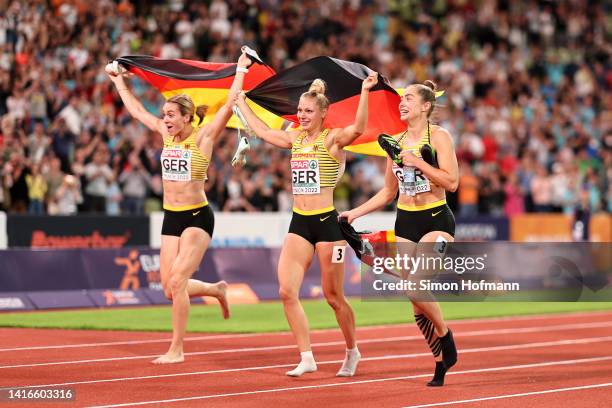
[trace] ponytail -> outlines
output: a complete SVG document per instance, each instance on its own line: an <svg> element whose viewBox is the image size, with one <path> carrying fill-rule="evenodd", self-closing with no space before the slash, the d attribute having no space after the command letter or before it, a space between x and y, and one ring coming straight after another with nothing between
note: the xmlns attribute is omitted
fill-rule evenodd
<svg viewBox="0 0 612 408"><path fill-rule="evenodd" d="M321 79L317 78L311 84L308 91L302 94L301 97L306 97L315 99L317 104L321 110L325 110L329 107L330 103L328 99L325 95L325 92L327 87L325 82Z"/></svg>

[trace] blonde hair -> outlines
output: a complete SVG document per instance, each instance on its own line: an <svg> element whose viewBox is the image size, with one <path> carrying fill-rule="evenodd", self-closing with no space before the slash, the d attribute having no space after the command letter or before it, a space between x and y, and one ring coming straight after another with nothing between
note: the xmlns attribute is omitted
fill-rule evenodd
<svg viewBox="0 0 612 408"><path fill-rule="evenodd" d="M437 87L436 83L430 80L426 80L421 84L413 84L417 91L423 102L430 102L431 106L427 113L427 117L429 118L436 107L435 103L436 97L436 91Z"/></svg>
<svg viewBox="0 0 612 408"><path fill-rule="evenodd" d="M317 104L322 111L328 108L330 103L328 99L325 95L325 92L327 87L325 82L321 79L316 78L312 83L309 88L309 90L301 95L301 98L306 97L310 98L315 99Z"/></svg>
<svg viewBox="0 0 612 408"><path fill-rule="evenodd" d="M206 114L208 107L207 105L200 105L196 107L195 106L192 100L188 95L184 94L179 94L174 96L173 96L166 101L166 103L174 103L178 105L181 115L188 115L190 118L190 122L194 120L194 115L197 115L199 119L198 126L200 125Z"/></svg>

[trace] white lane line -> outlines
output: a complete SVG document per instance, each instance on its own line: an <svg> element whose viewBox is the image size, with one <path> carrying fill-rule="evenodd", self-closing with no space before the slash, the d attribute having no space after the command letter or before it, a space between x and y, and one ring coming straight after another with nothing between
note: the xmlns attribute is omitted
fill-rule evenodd
<svg viewBox="0 0 612 408"><path fill-rule="evenodd" d="M136 345L145 344L166 343L171 341L171 337L167 337L169 338L146 340L134 340L96 343L65 344L61 345L45 346L36 346L26 347L8 348L0 349L0 352L29 351L34 350L61 349L77 348L98 347L102 347L124 345ZM229 339L255 337L264 335L268 335L271 333L244 333L242 334L227 334L203 336L196 336L186 337L183 341L199 341L212 340ZM290 334L286 332L279 332L273 334Z"/></svg>
<svg viewBox="0 0 612 408"><path fill-rule="evenodd" d="M596 322L592 323L584 323L523 328L493 330L480 330L454 333L457 338L487 335L535 333L554 331L585 329L612 327L612 322ZM160 354L152 354L150 355L143 355L120 357L113 357L97 359L73 360L39 363L35 363L11 365L0 366L0 369L20 368L59 365L80 364L145 359L156 358ZM183 353L187 356L194 356L237 353L248 352L263 352L295 349L295 344L290 345L268 346L228 349L210 350L206 351ZM388 337L359 340L357 344L364 344L419 340L423 339L422 335ZM335 346L345 344L344 340L338 341L312 343L312 346L317 347Z"/></svg>
<svg viewBox="0 0 612 408"><path fill-rule="evenodd" d="M486 397L471 399L450 401L419 405L414 405L403 408L420 408L451 405L471 403L472 402L477 402L500 399L520 397L538 395L554 393L580 390L597 388L608 387L612 386L612 383L603 383L601 384L595 384L564 388L552 389L530 392L514 394L509 394Z"/></svg>
<svg viewBox="0 0 612 408"><path fill-rule="evenodd" d="M409 376L385 378L379 378L375 379L321 384L305 386L279 388L230 393L206 395L161 400L145 401L107 405L95 406L89 408L108 408L132 406L146 405L167 403L199 400L259 394L317 389L329 387L340 387L350 385L395 381L428 377L432 376L429 373ZM555 361L508 366L450 372L446 375L457 375L510 370L536 368L541 367L561 365L574 365L578 364L612 360L612 356L606 356L602 357L597 357L581 359Z"/></svg>
<svg viewBox="0 0 612 408"><path fill-rule="evenodd" d="M611 313L607 311L597 311L593 312L578 312L556 313L530 315L484 318L453 320L449 320L453 326L464 324L499 322L507 322L528 320L547 319L563 317L588 317L606 315ZM133 340L109 342L67 344L47 346L36 346L5 348L1 348L0 352L9 352L52 349L76 348L117 346L118 345L132 345L162 343L170 342L170 337L165 339L143 340ZM276 335L291 335L291 332L266 332L264 333L241 333L199 336L186 337L184 341L200 341L224 339L243 338ZM409 323L387 324L383 325L367 326L357 328L357 332L364 331L391 328L413 327L415 323L411 322ZM337 332L339 329L321 329L311 331L312 334L332 332ZM0 329L13 329L8 327L4 328L0 326ZM55 330L51 328L48 330Z"/></svg>
<svg viewBox="0 0 612 408"><path fill-rule="evenodd" d="M250 367L179 373L143 376L81 381L50 384L31 385L13 388L22 388L26 389L30 388L53 387L114 382L152 379L174 377L192 376L236 372L261 370L292 367L296 364L282 364L280 365L256 366ZM542 342L504 346L483 347L468 349L462 349L460 354L511 350L560 346L569 345L588 344L612 341L612 336L607 337L602 337ZM430 352L393 355L386 355L374 357L365 357L361 359L361 363L373 361L377 361L399 359L405 359L431 356ZM342 363L343 360L318 361L317 365L337 364Z"/></svg>

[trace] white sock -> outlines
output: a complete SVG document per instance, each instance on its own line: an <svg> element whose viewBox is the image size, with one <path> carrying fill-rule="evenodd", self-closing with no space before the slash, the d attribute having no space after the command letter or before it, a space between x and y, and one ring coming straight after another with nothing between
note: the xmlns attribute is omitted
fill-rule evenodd
<svg viewBox="0 0 612 408"><path fill-rule="evenodd" d="M290 371L286 372L286 375L294 377L299 377L305 373L316 372L317 368L312 351L307 351L305 352L301 352L301 361L296 368Z"/></svg>
<svg viewBox="0 0 612 408"><path fill-rule="evenodd" d="M357 347L346 350L346 355L343 364L341 368L335 376L342 377L351 377L355 374L361 355Z"/></svg>

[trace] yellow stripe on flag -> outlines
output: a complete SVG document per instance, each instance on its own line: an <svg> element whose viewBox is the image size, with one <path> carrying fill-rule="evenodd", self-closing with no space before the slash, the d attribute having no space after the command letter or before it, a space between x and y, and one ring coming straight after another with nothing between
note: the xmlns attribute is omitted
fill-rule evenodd
<svg viewBox="0 0 612 408"><path fill-rule="evenodd" d="M363 143L356 145L352 145L344 147L344 150L350 151L350 152L368 155L382 156L386 156L386 153L382 149L378 143L378 141L369 142Z"/></svg>

